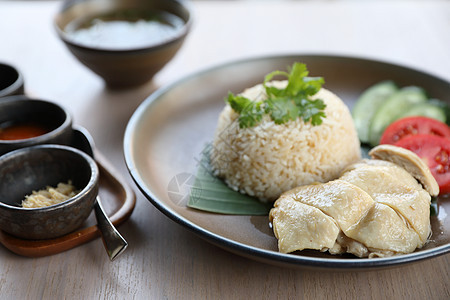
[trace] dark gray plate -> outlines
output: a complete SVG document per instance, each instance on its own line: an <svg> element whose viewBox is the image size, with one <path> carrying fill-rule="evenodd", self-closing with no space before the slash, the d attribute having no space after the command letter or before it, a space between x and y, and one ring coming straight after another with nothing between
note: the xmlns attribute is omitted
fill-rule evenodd
<svg viewBox="0 0 450 300"><path fill-rule="evenodd" d="M222 215L197 211L186 207L188 188L198 167L198 161L206 144L212 140L218 116L224 105L224 98L229 91L237 93L262 81L265 74L275 70L284 70L294 62L303 62L307 64L311 76L323 76L326 82L325 87L336 93L351 107L361 92L371 85L382 80L391 79L401 85L419 85L426 89L432 97L444 99L450 95L450 83L435 77L412 69L382 62L348 57L303 55L266 57L230 63L195 74L157 91L143 102L129 121L124 138L124 148L126 163L133 178L143 193L156 207L173 220L193 231L207 240L221 247L244 256L268 263L286 266L337 269L349 269L360 270L387 267L414 262L450 252L450 220L445 216L450 210L450 204L446 199L440 199L440 214L432 219L433 235L429 244L422 249L407 255L375 259L361 259L350 256L335 256L315 251L304 251L293 254L284 254L277 252L276 240L269 226L267 217Z"/></svg>

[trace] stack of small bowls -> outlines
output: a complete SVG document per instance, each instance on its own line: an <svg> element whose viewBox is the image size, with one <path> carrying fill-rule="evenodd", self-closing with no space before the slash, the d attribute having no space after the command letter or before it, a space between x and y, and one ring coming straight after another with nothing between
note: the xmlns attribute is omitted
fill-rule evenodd
<svg viewBox="0 0 450 300"><path fill-rule="evenodd" d="M57 238L73 231L80 227L91 212L94 206L98 192L99 172L97 165L92 157L74 147L74 140L71 115L64 108L53 102L39 99L31 99L24 95L24 87L22 75L12 66L1 64L0 69L0 230L19 238L35 240ZM66 183L70 180L79 191L74 197L55 205L37 208L22 208L22 200L33 191L44 189L48 186L56 187L58 183ZM22 124L46 129L40 133L28 133L23 130Z"/></svg>

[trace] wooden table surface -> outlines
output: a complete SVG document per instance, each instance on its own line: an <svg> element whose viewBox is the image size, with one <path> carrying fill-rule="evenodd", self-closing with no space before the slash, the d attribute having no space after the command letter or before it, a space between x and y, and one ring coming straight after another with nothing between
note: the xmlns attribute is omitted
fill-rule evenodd
<svg viewBox="0 0 450 300"><path fill-rule="evenodd" d="M390 269L365 272L331 272L281 268L244 258L215 247L173 222L157 210L134 186L124 163L122 141L125 128L130 117L141 102L156 89L191 73L208 67L237 59L276 54L338 54L378 59L419 69L450 81L450 1L192 1L195 11L194 26L181 51L150 83L135 89L116 91L106 89L101 79L75 60L57 37L51 21L60 4L58 1L1 1L0 6L0 60L16 65L24 74L27 94L60 103L70 110L76 123L86 127L93 136L97 147L134 188L137 196L136 208L129 220L118 228L131 245L115 262L110 262L99 239L63 253L37 259L21 257L0 246L0 299L44 298L49 299L76 298L140 299L145 298L193 299L197 298L250 299L294 298L305 299L344 298L363 299L449 299L450 254L413 264Z"/></svg>

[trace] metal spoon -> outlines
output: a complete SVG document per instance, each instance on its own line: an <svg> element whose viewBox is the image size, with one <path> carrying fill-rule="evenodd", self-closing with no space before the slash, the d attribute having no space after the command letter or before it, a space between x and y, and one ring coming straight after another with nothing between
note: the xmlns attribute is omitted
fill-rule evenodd
<svg viewBox="0 0 450 300"><path fill-rule="evenodd" d="M94 206L95 215L97 220L97 225L101 233L102 238L104 246L109 257L111 261L118 257L127 248L128 244L124 238L120 234L111 222L107 216L101 204L100 198L101 197L97 196L97 200Z"/></svg>
<svg viewBox="0 0 450 300"><path fill-rule="evenodd" d="M95 215L97 220L97 225L100 231L105 248L110 259L112 261L118 256L127 248L128 244L116 229L107 216L101 204L100 197L97 195L97 200L94 206ZM79 126L74 126L73 137L72 143L75 147L93 157L94 157L93 149L94 149L92 137L90 135L87 130Z"/></svg>

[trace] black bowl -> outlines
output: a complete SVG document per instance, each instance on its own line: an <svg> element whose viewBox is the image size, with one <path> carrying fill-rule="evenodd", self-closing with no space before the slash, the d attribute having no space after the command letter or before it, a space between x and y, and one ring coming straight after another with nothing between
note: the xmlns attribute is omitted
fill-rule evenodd
<svg viewBox="0 0 450 300"><path fill-rule="evenodd" d="M58 145L41 145L19 149L0 156L0 229L12 235L26 239L45 239L58 237L71 232L78 228L90 214L95 203L98 192L99 171L95 162L90 156L79 150L71 147ZM34 190L43 189L48 186L56 187L59 182L66 183L70 180L80 192L75 196L61 203L41 208L25 208L21 206L22 200Z"/></svg>
<svg viewBox="0 0 450 300"><path fill-rule="evenodd" d="M54 22L58 36L77 59L96 74L103 78L109 88L128 88L144 84L152 79L175 55L181 47L191 27L192 19L192 9L187 1L177 0L117 0L113 1L95 0L67 0L62 3L60 11L56 14ZM131 15L148 12L149 11L161 11L179 17L183 24L170 38L155 42L150 39L148 43L140 45L117 48L109 46L95 45L79 41L73 38L74 24L84 24L87 20L107 15L113 15L121 20ZM122 40L126 37L121 36Z"/></svg>
<svg viewBox="0 0 450 300"><path fill-rule="evenodd" d="M0 63L0 97L4 97L14 95L19 95L24 93L24 80L22 74L14 67L8 64Z"/></svg>
<svg viewBox="0 0 450 300"><path fill-rule="evenodd" d="M152 79L176 54L183 44L186 37L190 30L192 21L192 9L188 1L178 0L117 0L113 1L97 0L67 0L62 2L61 10L55 15L54 23L57 34L74 56L83 64L95 73L104 79L108 87L115 88L128 88L144 84ZM82 42L74 38L72 32L78 27L74 24L83 24L88 20L105 16L112 18L126 19L136 14L150 12L155 11L168 13L179 18L183 23L171 37L157 41L150 40L142 45L130 45L118 48ZM120 41L127 37L121 36ZM98 38L93 41L98 42Z"/></svg>
<svg viewBox="0 0 450 300"><path fill-rule="evenodd" d="M11 96L0 99L0 129L8 126L12 124L31 123L41 125L47 129L46 133L35 137L15 140L4 140L0 139L0 155L16 149L35 145L46 144L53 144L70 145L72 138L72 120L71 116L67 110L55 103L48 101L37 99L31 99L23 95L19 96Z"/></svg>

